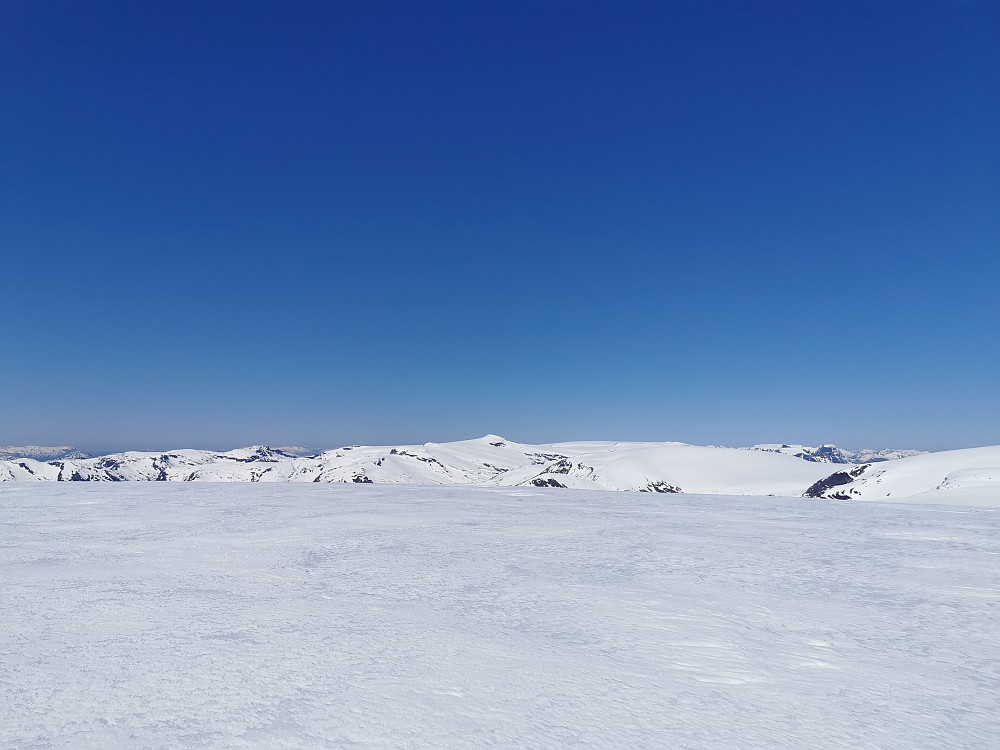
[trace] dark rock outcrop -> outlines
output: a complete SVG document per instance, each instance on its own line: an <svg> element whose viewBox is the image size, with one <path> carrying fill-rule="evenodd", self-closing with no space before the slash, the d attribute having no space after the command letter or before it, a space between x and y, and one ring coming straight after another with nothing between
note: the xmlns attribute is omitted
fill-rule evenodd
<svg viewBox="0 0 1000 750"><path fill-rule="evenodd" d="M812 498L821 498L828 497L836 499L845 499L849 496L844 493L838 493L831 495L826 494L835 487L849 484L864 473L872 464L863 464L852 469L838 472L816 482L806 490L802 496Z"/></svg>

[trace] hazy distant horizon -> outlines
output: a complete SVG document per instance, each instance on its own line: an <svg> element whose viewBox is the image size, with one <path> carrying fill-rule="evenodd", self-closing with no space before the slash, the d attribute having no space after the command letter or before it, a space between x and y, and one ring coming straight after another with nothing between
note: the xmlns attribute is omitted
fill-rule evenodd
<svg viewBox="0 0 1000 750"><path fill-rule="evenodd" d="M933 452L966 448L982 447L989 444L948 445L941 447L929 447L907 444L844 443L831 440L808 441L790 440L757 440L749 442L733 442L713 441L697 442L670 437L640 438L616 436L566 436L553 439L533 440L496 432L481 432L477 434L435 439L372 440L366 441L346 439L322 444L299 441L280 441L252 440L230 444L226 443L190 442L184 444L167 442L91 444L71 442L2 441L0 448L33 446L46 447L68 447L95 456L131 451L150 452L164 452L187 449L223 452L258 445L264 445L274 449L289 448L301 448L317 453L347 446L363 445L368 446L417 445L431 443L445 443L477 439L490 434L494 434L512 442L529 445L577 442L674 442L720 447L739 448L765 444L819 446L829 444L848 450L870 449L879 450L916 450Z"/></svg>

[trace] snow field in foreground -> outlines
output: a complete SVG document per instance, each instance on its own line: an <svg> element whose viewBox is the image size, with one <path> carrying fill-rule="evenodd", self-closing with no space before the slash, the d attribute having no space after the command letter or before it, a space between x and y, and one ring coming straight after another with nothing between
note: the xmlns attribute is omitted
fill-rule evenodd
<svg viewBox="0 0 1000 750"><path fill-rule="evenodd" d="M73 484L4 485L0 498L0 746L23 748L338 748L595 747L604 748L981 748L1000 747L1000 513L992 509L540 489L287 484Z"/></svg>

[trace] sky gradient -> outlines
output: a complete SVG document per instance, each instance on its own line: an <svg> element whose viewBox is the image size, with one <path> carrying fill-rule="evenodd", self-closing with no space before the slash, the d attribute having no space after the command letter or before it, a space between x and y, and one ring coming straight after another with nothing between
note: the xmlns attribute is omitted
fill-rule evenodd
<svg viewBox="0 0 1000 750"><path fill-rule="evenodd" d="M1000 12L993 2L377 2L4 2L0 6L0 304L6 335L0 359L0 444L74 444L93 450L300 444L320 448L343 444L442 441L495 433L524 442L582 439L663 440L732 445L771 442L935 449L1000 443Z"/></svg>

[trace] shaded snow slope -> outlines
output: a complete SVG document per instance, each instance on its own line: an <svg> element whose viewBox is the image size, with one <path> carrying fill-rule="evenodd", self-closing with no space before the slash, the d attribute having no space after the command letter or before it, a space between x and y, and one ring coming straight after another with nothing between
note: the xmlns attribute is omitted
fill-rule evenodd
<svg viewBox="0 0 1000 750"><path fill-rule="evenodd" d="M294 484L40 484L0 485L0 655L0 748L435 748L673 748L693 750L929 750L1000 747L1000 642L996 637L1000 584L1000 514L983 510L678 495L673 497L566 490Z"/></svg>
<svg viewBox="0 0 1000 750"><path fill-rule="evenodd" d="M866 464L833 474L807 490L807 496L837 499L897 501L942 504L976 505L1000 507L1000 446L994 446L923 454L883 463Z"/></svg>

